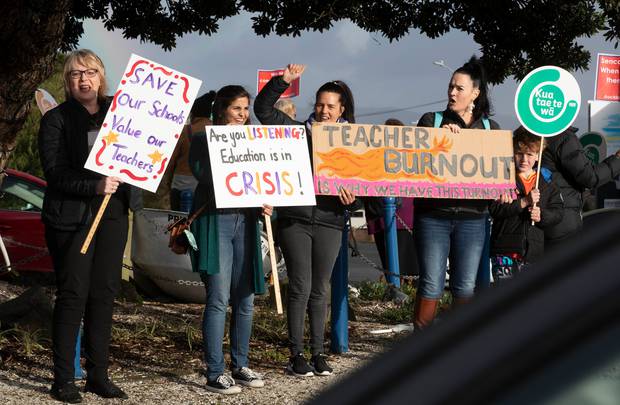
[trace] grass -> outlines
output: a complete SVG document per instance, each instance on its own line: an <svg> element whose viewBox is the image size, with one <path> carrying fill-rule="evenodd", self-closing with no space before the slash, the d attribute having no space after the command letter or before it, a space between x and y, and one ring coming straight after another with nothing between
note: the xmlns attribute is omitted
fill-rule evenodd
<svg viewBox="0 0 620 405"><path fill-rule="evenodd" d="M202 314L204 306L200 304L168 304L153 302L139 304L117 301L115 308L115 318L112 328L111 354L113 368L129 372L165 375L192 372L202 369ZM359 297L350 299L351 306L361 324L351 323L350 343L369 343L366 328L378 325L407 323L411 322L416 288L410 285L403 285L401 290L411 298L400 305L383 299L388 286L381 282L367 282L361 284ZM250 344L250 361L252 366L276 369L282 368L289 356L287 323L285 315L278 315L265 298L256 298L253 327ZM17 328L0 330L0 356L3 360L3 366L24 367L29 364L34 364L45 374L51 365L51 342L43 330L28 331ZM450 294L445 294L440 305L440 312L450 307ZM223 350L228 353L228 320ZM306 342L309 336L309 328L306 322ZM330 332L328 324L326 331L328 336ZM305 355L310 356L308 347Z"/></svg>
<svg viewBox="0 0 620 405"><path fill-rule="evenodd" d="M9 351L14 351L25 356L32 356L42 351L51 346L51 341L48 332L42 329L28 330L17 326L12 328L0 331L0 348Z"/></svg>
<svg viewBox="0 0 620 405"><path fill-rule="evenodd" d="M381 305L373 307L372 316L376 321L389 324L410 323L412 318L416 293L416 289L414 285L406 283L402 284L400 290L410 298L400 305L386 300L385 296L389 286L384 282L375 282L365 281L360 284L359 289L360 293L358 299L352 299L351 302L354 309L362 305L364 301L381 302ZM452 300L451 294L445 292L440 302L438 311L440 313L450 309Z"/></svg>

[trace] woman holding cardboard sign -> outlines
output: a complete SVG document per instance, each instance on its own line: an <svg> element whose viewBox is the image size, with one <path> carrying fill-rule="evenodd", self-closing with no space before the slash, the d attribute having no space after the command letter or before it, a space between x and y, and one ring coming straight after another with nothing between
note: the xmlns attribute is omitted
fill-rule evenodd
<svg viewBox="0 0 620 405"><path fill-rule="evenodd" d="M333 370L327 363L323 348L324 332L327 310L327 294L332 270L340 249L345 210L355 210L361 205L350 192L341 188L339 196L316 196L317 206L288 207L278 208L280 242L287 268L289 282L287 316L291 357L287 368L289 373L301 377L316 375L330 375ZM296 121L273 106L292 81L300 77L305 69L304 65L291 64L286 67L283 75L272 78L257 96L254 107L255 114L264 125L306 125L308 145L311 154L311 127L313 122L354 122L354 104L351 92L347 85L340 81L327 82L318 89L313 114L303 123ZM310 366L304 357L304 321L306 308L309 314L312 357Z"/></svg>
<svg viewBox="0 0 620 405"><path fill-rule="evenodd" d="M93 142L109 107L104 65L98 56L89 50L78 50L68 56L64 66L64 78L66 101L45 114L41 121L39 136L39 152L47 183L42 215L48 248L52 257L57 287L52 336L53 343L54 381L50 392L55 399L75 403L82 400L74 381L74 361L77 333L83 316L84 324L84 345L87 375L85 390L107 398L127 398L126 394L108 379L108 360L114 298L120 287L123 252L127 238L129 197L129 187L117 178L102 176L83 168L89 153L89 136ZM112 194L107 208L88 251L83 255L79 252L105 194Z"/></svg>
<svg viewBox="0 0 620 405"><path fill-rule="evenodd" d="M416 329L423 329L432 323L440 300L443 294L447 260L450 256L450 285L455 306L470 301L474 293L476 277L485 241L485 230L488 213L488 200L452 199L429 199L419 198L414 201L415 211L414 228L416 232L416 244L420 269L420 277L414 310L414 323ZM468 62L453 73L448 88L449 103L443 112L430 112L423 115L417 125L423 127L442 127L458 134L461 128L482 129L499 129L499 125L488 118L490 114L490 104L484 72L480 61L473 56Z"/></svg>
<svg viewBox="0 0 620 405"><path fill-rule="evenodd" d="M206 134L195 133L190 147L189 162L193 173L199 183L195 192L192 212L206 205L205 211L190 225L197 240L198 251L190 249L193 270L199 272L206 287L207 299L203 320L203 345L207 367L207 390L222 394L236 394L242 390L235 382L248 387L257 388L265 385L261 375L252 371L248 366L249 341L253 317L254 294L263 294L265 290L260 241L259 210L255 208L216 209L213 179ZM217 92L213 105L213 125L249 125L249 94L242 86L230 85L222 88ZM230 324L231 359L232 377L224 374L225 365L222 344L225 329L226 313L230 301L232 308ZM263 215L271 215L273 207L265 205L262 211Z"/></svg>

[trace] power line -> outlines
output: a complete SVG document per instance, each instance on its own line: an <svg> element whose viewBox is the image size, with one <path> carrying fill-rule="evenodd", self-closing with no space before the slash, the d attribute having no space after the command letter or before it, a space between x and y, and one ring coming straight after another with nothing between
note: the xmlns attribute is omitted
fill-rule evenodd
<svg viewBox="0 0 620 405"><path fill-rule="evenodd" d="M432 105L442 103L444 103L448 101L448 99L444 99L440 100L427 103L415 105L413 106L395 109L381 111L361 114L356 114L356 117L364 117L384 114L397 112L409 110L413 109Z"/></svg>

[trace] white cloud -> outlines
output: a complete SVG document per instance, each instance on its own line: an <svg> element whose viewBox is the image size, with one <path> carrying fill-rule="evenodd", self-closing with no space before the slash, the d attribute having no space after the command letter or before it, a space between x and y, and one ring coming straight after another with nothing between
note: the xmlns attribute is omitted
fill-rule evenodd
<svg viewBox="0 0 620 405"><path fill-rule="evenodd" d="M336 37L340 43L342 52L351 56L354 56L362 53L366 51L371 40L372 40L370 34L351 23L339 23L336 32Z"/></svg>

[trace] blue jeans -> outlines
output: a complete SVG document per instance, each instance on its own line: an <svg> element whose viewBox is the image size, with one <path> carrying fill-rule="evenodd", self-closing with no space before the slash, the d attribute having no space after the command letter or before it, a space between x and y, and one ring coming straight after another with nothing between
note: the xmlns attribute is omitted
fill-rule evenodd
<svg viewBox="0 0 620 405"><path fill-rule="evenodd" d="M485 218L473 219L459 219L439 218L426 215L416 215L414 227L416 234L415 238L420 270L420 276L418 292L422 297L430 299L438 299L442 297L445 281L447 260L450 256L450 287L454 298L470 298L474 293L475 283L485 239Z"/></svg>
<svg viewBox="0 0 620 405"><path fill-rule="evenodd" d="M225 367L223 352L223 342L227 309L230 300L232 308L232 313L230 324L231 367L235 368L248 367L249 340L251 333L253 314L254 288L253 279L253 261L254 247L252 243L255 230L255 219L240 211L236 213L218 214L219 260L219 273L212 275L203 274L202 278L205 283L207 296L203 319L203 345L207 367L207 377L209 381L215 380L219 375L223 374Z"/></svg>

